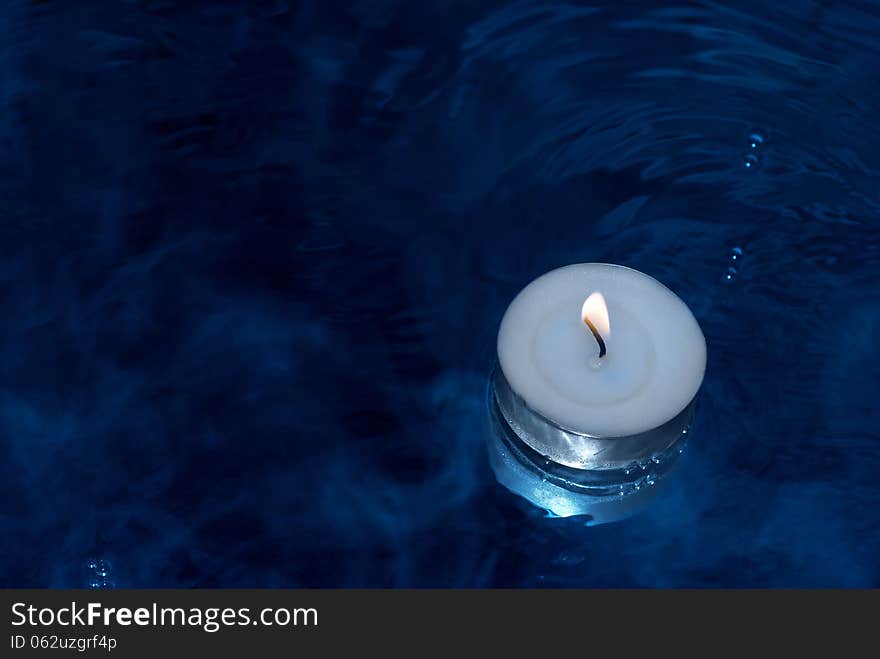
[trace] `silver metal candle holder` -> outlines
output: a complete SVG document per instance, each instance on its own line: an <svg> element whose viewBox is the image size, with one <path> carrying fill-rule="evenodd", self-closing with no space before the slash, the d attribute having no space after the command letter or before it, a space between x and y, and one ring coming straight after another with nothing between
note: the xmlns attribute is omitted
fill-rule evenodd
<svg viewBox="0 0 880 659"><path fill-rule="evenodd" d="M490 379L489 401L492 430L489 439L489 456L495 475L502 485L553 515L564 517L582 515L589 524L598 524L628 517L644 507L664 483L683 450L696 408L697 396L673 419L647 432L625 437L595 437L566 429L532 409L512 390L500 368L496 367Z"/></svg>

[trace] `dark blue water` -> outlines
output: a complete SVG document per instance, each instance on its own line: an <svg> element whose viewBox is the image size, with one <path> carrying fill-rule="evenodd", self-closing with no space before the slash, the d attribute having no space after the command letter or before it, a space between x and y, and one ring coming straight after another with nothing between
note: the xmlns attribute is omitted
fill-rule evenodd
<svg viewBox="0 0 880 659"><path fill-rule="evenodd" d="M0 7L0 278L0 584L7 586L880 586L880 23L880 4L864 2L644 3L324 1L196 2L10 2ZM581 260L619 263L645 271L673 288L695 312L709 343L709 363L698 416L676 478L646 511L626 521L589 528L575 518L551 519L497 484L486 457L486 388L500 316L520 287L547 270Z"/></svg>

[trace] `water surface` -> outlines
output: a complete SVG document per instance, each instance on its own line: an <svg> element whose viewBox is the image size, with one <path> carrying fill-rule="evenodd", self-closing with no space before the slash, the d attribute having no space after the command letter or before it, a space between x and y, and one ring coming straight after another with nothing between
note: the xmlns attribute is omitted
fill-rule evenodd
<svg viewBox="0 0 880 659"><path fill-rule="evenodd" d="M273 586L880 586L880 299L880 123L880 5L864 2L713 3L525 2L284 1L193 3L147 0L111 3L5 2L0 10L0 192L0 339L0 584L8 586L252 587ZM625 264L662 280L692 308L708 340L709 360L700 409L676 479L644 513L623 522L590 528L575 519L550 519L496 483L485 456L486 388L500 316L518 290L545 270L585 260Z"/></svg>

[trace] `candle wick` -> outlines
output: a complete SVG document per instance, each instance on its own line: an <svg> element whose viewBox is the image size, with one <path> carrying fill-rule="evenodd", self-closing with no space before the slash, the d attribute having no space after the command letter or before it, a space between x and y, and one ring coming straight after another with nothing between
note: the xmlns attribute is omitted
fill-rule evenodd
<svg viewBox="0 0 880 659"><path fill-rule="evenodd" d="M593 335L599 347L599 358L605 357L606 351L606 346L604 340L592 322L586 317L582 318L588 327Z"/></svg>

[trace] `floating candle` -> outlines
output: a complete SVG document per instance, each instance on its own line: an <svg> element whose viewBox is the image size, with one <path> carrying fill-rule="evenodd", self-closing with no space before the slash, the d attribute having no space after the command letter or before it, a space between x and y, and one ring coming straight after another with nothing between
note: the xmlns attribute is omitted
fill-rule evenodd
<svg viewBox="0 0 880 659"><path fill-rule="evenodd" d="M529 447L558 464L579 469L618 469L664 451L687 430L706 365L706 342L697 321L682 300L656 280L640 272L618 265L588 263L566 266L543 275L524 288L511 303L502 320L497 343L499 363L494 382L496 402L509 426Z"/></svg>

